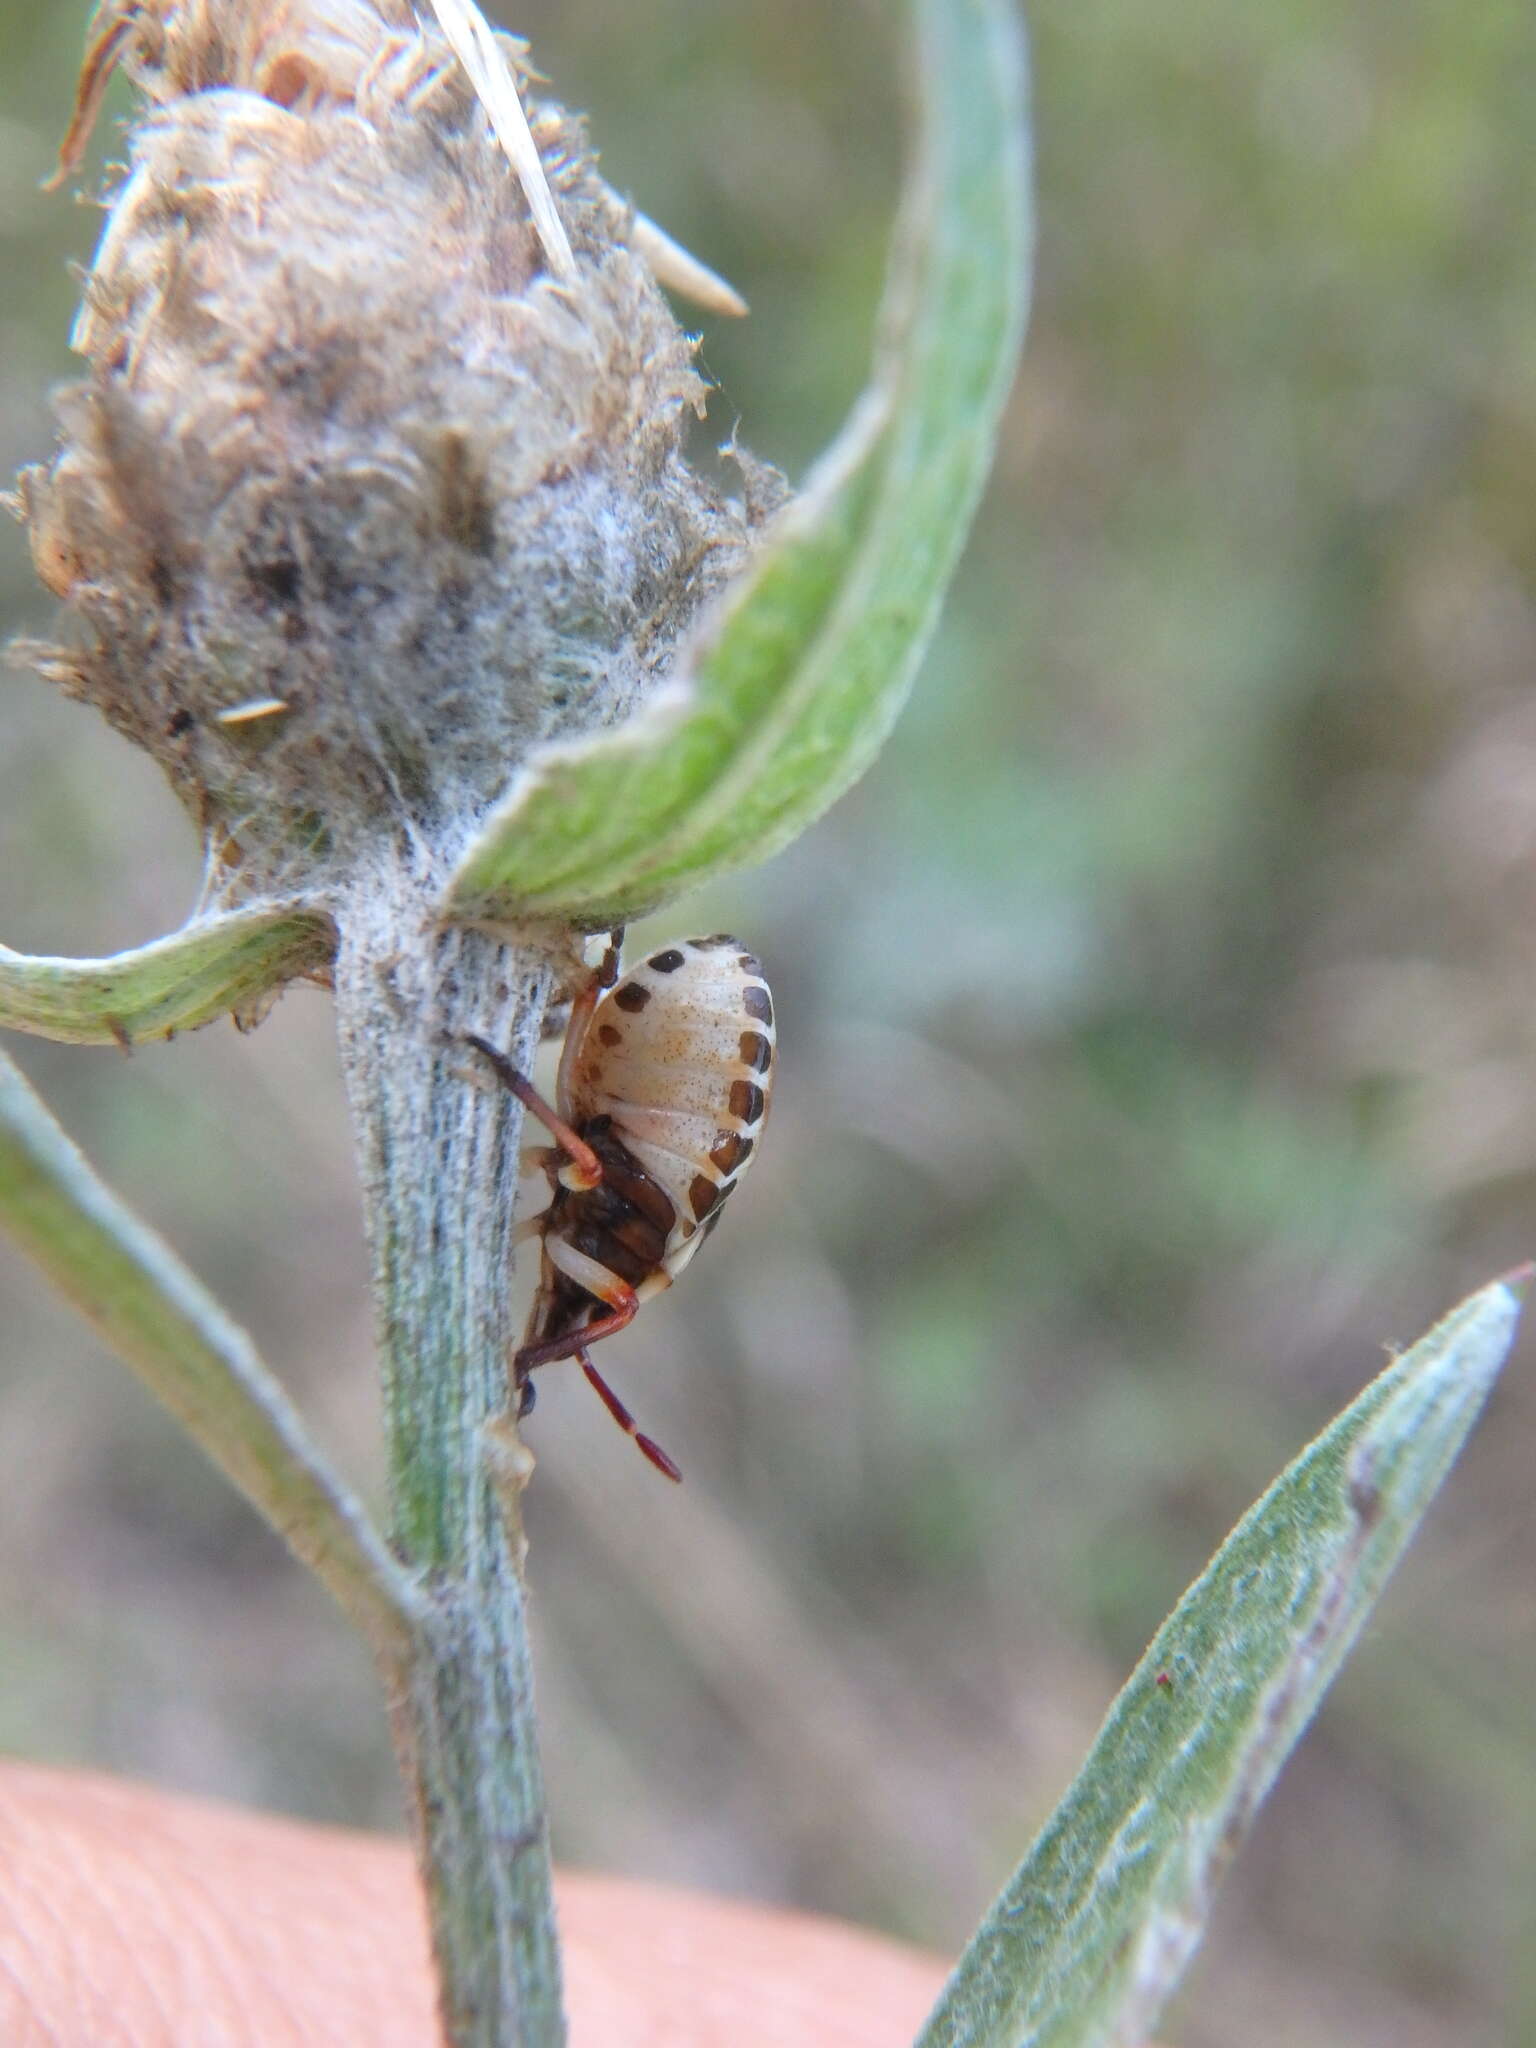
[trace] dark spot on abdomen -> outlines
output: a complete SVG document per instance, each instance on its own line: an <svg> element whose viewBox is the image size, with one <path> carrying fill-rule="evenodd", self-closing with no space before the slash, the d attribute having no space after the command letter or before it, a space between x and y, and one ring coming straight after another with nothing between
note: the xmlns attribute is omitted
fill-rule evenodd
<svg viewBox="0 0 1536 2048"><path fill-rule="evenodd" d="M738 1079L732 1083L728 1105L730 1113L746 1124L754 1124L763 1116L765 1098L761 1089L754 1084L743 1079Z"/></svg>
<svg viewBox="0 0 1536 2048"><path fill-rule="evenodd" d="M772 1061L772 1044L765 1035L756 1031L747 1031L740 1034L739 1049L741 1061L751 1070L760 1073L766 1073Z"/></svg>
<svg viewBox="0 0 1536 2048"><path fill-rule="evenodd" d="M721 1174L728 1177L736 1173L750 1155L754 1146L754 1138L740 1133L724 1131L718 1133L709 1155L711 1162Z"/></svg>

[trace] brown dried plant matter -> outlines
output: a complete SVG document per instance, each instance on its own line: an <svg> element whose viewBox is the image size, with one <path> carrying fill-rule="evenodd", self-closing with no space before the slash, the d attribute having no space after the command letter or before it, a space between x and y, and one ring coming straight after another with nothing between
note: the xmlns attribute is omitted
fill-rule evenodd
<svg viewBox="0 0 1536 2048"><path fill-rule="evenodd" d="M110 71L121 65L149 103L132 131L73 337L90 373L59 396L60 450L20 482L38 572L72 615L64 645L33 651L42 668L157 758L205 837L214 889L227 901L302 891L331 902L353 888L381 834L451 863L531 745L625 717L657 681L701 603L739 567L751 537L749 515L687 466L682 441L705 387L635 240L635 217L600 178L580 123L556 105L528 106L529 124L570 255L542 238L525 190L446 37L401 0L104 0L97 12L61 169L77 161ZM528 91L524 46L500 35L491 50Z"/></svg>

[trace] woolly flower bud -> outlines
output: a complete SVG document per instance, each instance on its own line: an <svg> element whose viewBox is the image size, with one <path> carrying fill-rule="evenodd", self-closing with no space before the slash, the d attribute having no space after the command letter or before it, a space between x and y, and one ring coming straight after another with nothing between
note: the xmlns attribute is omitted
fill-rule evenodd
<svg viewBox="0 0 1536 2048"><path fill-rule="evenodd" d="M70 645L45 650L41 666L159 760L205 836L213 879L226 898L346 889L380 834L426 843L452 860L532 745L623 718L648 694L703 600L738 568L750 539L748 516L687 467L682 442L705 388L636 242L635 218L599 177L579 123L554 104L527 110L539 169L514 168L445 32L422 23L406 0L104 0L96 16L63 167L77 159L111 69L123 65L148 100L88 278L73 341L91 373L60 396L61 450L20 484L38 572L75 617ZM439 12L499 78L520 126L527 78L523 47L444 0Z"/></svg>

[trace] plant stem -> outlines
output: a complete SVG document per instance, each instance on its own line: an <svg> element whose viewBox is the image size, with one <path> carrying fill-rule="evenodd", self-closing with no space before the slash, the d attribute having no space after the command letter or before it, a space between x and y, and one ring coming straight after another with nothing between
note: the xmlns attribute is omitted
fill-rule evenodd
<svg viewBox="0 0 1536 2048"><path fill-rule="evenodd" d="M441 878L428 880L407 856L355 898L336 965L336 995L342 1059L359 1146L380 1335L394 1550L420 1582L425 1611L390 1711L411 1806L436 1955L444 2035L457 2048L550 2048L564 2039L545 1807L534 1714L521 1552L515 1434L486 1430L506 1407L511 1227L521 1121L520 1104L469 1082L459 1037L476 1030L529 1065L550 983L546 955L507 947L481 932L440 928L433 919Z"/></svg>

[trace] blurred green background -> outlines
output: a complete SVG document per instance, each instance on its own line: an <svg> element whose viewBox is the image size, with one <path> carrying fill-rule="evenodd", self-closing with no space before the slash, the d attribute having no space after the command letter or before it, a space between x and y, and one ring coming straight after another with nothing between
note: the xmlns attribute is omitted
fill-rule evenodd
<svg viewBox="0 0 1536 2048"><path fill-rule="evenodd" d="M1536 1250L1536 291L1533 13L1520 4L1076 0L1035 12L1041 236L1035 318L990 497L912 709L875 773L790 854L673 912L656 930L738 929L766 959L780 1000L782 1066L771 1142L710 1255L613 1350L614 1379L688 1473L680 1494L659 1485L572 1373L541 1386L532 1516L540 1678L557 1845L565 1860L830 1911L952 1948L1051 1806L1143 1640L1245 1504L1381 1361L1473 1285ZM1167 2037L1189 2048L1482 2048L1536 2040L1536 1413L1530 1346L1232 1877ZM332 1820L396 1823L392 1767L371 1674L326 1604L127 1377L0 1245L0 1745ZM610 179L745 290L753 318L705 332L713 424L797 473L831 434L860 383L899 169L899 18L862 0L541 0L514 19L563 98L590 109ZM81 1142L244 1318L337 1452L377 1490L379 1461L360 1230L325 998L296 991L250 1040L222 1027L134 1058L20 1042L17 1052ZM100 953L175 926L194 899L198 851L159 778L85 712L15 673L0 679L0 937L25 950ZM0 473L42 455L91 211L40 190L67 113L86 10L0 0ZM47 624L18 530L0 536L0 617L20 630Z"/></svg>

